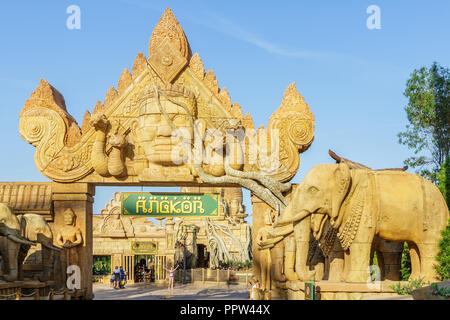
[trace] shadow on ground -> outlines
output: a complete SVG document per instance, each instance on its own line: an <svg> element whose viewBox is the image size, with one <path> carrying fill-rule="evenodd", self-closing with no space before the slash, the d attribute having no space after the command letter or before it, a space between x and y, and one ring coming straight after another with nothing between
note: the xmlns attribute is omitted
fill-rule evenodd
<svg viewBox="0 0 450 320"><path fill-rule="evenodd" d="M179 300L248 300L247 293L248 288L244 286L238 286L206 287L208 288L188 284L184 285L176 285L172 293L168 289L145 284L133 284L129 285L124 289L115 289L111 288L107 285L102 285L98 284L93 287L95 296L93 300L158 300L162 299Z"/></svg>

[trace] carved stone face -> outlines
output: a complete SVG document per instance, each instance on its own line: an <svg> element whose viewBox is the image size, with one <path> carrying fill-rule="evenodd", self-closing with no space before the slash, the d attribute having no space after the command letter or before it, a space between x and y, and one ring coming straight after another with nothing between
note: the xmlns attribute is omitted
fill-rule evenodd
<svg viewBox="0 0 450 320"><path fill-rule="evenodd" d="M235 199L231 200L229 205L230 207L230 214L233 216L237 214L240 214L244 212L244 209L242 205L241 199Z"/></svg>
<svg viewBox="0 0 450 320"><path fill-rule="evenodd" d="M75 216L72 210L71 209L67 209L64 213L64 217L63 215L64 220L64 224L67 225L73 225L75 218Z"/></svg>
<svg viewBox="0 0 450 320"><path fill-rule="evenodd" d="M183 108L161 97L161 105L176 128L173 128L159 109L156 99L149 99L141 108L137 133L139 141L149 162L159 165L170 166L176 166L188 163L190 150L192 144L194 131L187 113ZM186 98L178 98L189 107L193 104L192 99Z"/></svg>

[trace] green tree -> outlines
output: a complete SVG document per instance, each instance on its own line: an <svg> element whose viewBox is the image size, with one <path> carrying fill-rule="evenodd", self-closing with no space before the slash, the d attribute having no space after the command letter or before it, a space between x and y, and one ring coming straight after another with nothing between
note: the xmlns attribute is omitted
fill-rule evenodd
<svg viewBox="0 0 450 320"><path fill-rule="evenodd" d="M450 208L450 159L448 158L447 158L442 165L441 169L438 174L437 177L438 186L443 195L448 207Z"/></svg>
<svg viewBox="0 0 450 320"><path fill-rule="evenodd" d="M434 62L429 68L423 67L413 72L408 80L404 94L408 99L408 104L405 109L409 123L406 127L406 131L398 133L399 143L406 145L414 151L415 156L409 158L405 160L405 164L412 168L416 169L418 173L435 183L437 182L437 175L443 164L449 156L450 144L450 73L449 69L445 68Z"/></svg>
<svg viewBox="0 0 450 320"><path fill-rule="evenodd" d="M436 271L439 276L441 280L445 280L450 279L450 218L449 220L446 229L442 230L441 233L442 237L439 243L439 253L436 259L438 261L438 265L436 267Z"/></svg>

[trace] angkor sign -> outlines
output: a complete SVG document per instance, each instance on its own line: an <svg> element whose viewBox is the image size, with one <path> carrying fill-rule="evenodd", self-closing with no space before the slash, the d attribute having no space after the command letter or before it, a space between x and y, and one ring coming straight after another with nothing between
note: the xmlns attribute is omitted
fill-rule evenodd
<svg viewBox="0 0 450 320"><path fill-rule="evenodd" d="M155 241L132 241L131 244L131 251L135 254L156 254L157 252L158 247L158 243Z"/></svg>
<svg viewBox="0 0 450 320"><path fill-rule="evenodd" d="M197 216L211 217L212 216L218 216L219 211L220 195L216 194L190 193L137 193L123 192L121 199L121 214L126 216L133 215L157 217L174 217Z"/></svg>

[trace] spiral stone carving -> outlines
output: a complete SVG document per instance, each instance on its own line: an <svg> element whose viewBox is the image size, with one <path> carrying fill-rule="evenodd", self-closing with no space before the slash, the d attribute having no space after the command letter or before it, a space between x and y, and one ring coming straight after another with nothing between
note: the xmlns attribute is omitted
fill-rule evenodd
<svg viewBox="0 0 450 320"><path fill-rule="evenodd" d="M19 126L19 133L23 139L37 148L35 155L35 163L39 170L42 171L46 168L56 155L64 146L64 139L66 131L65 123L58 113L52 110L45 108L35 108L24 113L20 119Z"/></svg>
<svg viewBox="0 0 450 320"><path fill-rule="evenodd" d="M312 122L308 120L302 120L298 119L298 120L293 121L289 124L288 129L288 135L291 141L298 146L303 145L307 145L311 143L313 138L313 133Z"/></svg>
<svg viewBox="0 0 450 320"><path fill-rule="evenodd" d="M278 156L280 164L278 172L269 175L282 182L288 181L293 178L297 171L300 163L300 158L298 154L307 150L313 141L314 135L314 117L310 110L308 105L304 101L303 97L298 92L293 82L285 91L281 105L274 113L269 120L268 131L275 139L279 139L279 154L273 156Z"/></svg>

